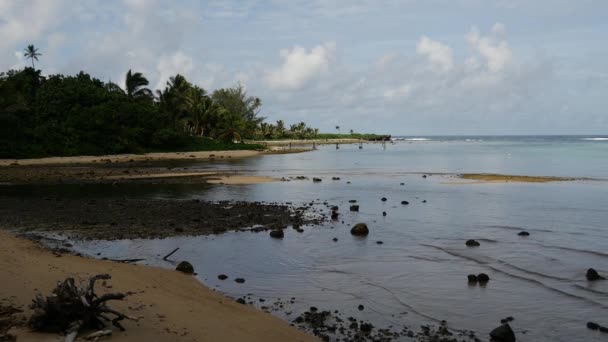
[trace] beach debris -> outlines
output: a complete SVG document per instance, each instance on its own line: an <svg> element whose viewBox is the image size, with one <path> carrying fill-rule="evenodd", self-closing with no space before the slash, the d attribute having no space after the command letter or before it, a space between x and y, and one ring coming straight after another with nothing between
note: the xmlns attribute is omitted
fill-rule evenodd
<svg viewBox="0 0 608 342"><path fill-rule="evenodd" d="M409 202L404 200L405 201L401 201L401 204L404 205L409 205Z"/></svg>
<svg viewBox="0 0 608 342"><path fill-rule="evenodd" d="M221 280L225 280L229 277L228 276L224 274L220 274L219 276L218 274L218 279Z"/></svg>
<svg viewBox="0 0 608 342"><path fill-rule="evenodd" d="M96 332L94 332L90 334L83 339L88 340L98 341L101 337L110 336L112 335L112 330L100 330Z"/></svg>
<svg viewBox="0 0 608 342"><path fill-rule="evenodd" d="M477 275L477 278L480 284L484 284L488 282L489 282L490 279L488 275L484 273L481 273Z"/></svg>
<svg viewBox="0 0 608 342"><path fill-rule="evenodd" d="M23 325L25 319L20 315L23 311L21 310L9 305L7 306L0 305L0 341L4 341L9 342L16 341L17 336L12 335L7 332L13 327Z"/></svg>
<svg viewBox="0 0 608 342"><path fill-rule="evenodd" d="M359 211L359 205L351 205L350 207L350 211L357 212Z"/></svg>
<svg viewBox="0 0 608 342"><path fill-rule="evenodd" d="M473 239L470 239L466 241L465 245L469 247L476 247L480 246L480 243L477 241Z"/></svg>
<svg viewBox="0 0 608 342"><path fill-rule="evenodd" d="M516 342L516 338L514 333L509 324L507 323L496 328L490 332L491 341L498 342Z"/></svg>
<svg viewBox="0 0 608 342"><path fill-rule="evenodd" d="M280 239L284 238L284 233L282 229L277 229L270 231L269 236L276 239Z"/></svg>
<svg viewBox="0 0 608 342"><path fill-rule="evenodd" d="M364 223L356 223L351 229L351 234L355 236L366 236L369 234L369 230L366 224Z"/></svg>
<svg viewBox="0 0 608 342"><path fill-rule="evenodd" d="M167 261L168 258L180 249L178 246L177 248L176 248L172 251L163 257L163 260L166 261Z"/></svg>
<svg viewBox="0 0 608 342"><path fill-rule="evenodd" d="M586 277L588 281L589 281L605 280L606 278L604 277L599 275L599 274L595 269L591 268L589 268L586 273Z"/></svg>
<svg viewBox="0 0 608 342"><path fill-rule="evenodd" d="M138 321L140 317L132 317L119 312L108 307L107 302L113 300L122 300L127 296L122 293L109 293L98 296L94 289L96 281L112 279L109 274L101 274L90 277L87 283L77 286L73 278L68 278L58 284L56 288L52 291L52 295L46 297L38 293L30 306L34 311L29 320L30 327L35 331L48 332L62 332L66 334L64 341L71 342L75 340L81 330L88 329L102 329L107 326L103 321L109 322L122 331L126 330L120 322L125 319ZM90 339L107 336L106 329L92 334L98 334ZM110 319L111 314L114 318Z"/></svg>
<svg viewBox="0 0 608 342"><path fill-rule="evenodd" d="M477 276L473 274L470 274L466 277L468 277L468 280L469 284L475 284L479 281L478 280Z"/></svg>
<svg viewBox="0 0 608 342"><path fill-rule="evenodd" d="M523 236L521 237L525 236L529 236L530 234L530 233L526 231L522 231L518 233L518 236Z"/></svg>
<svg viewBox="0 0 608 342"><path fill-rule="evenodd" d="M176 270L186 274L192 274L194 273L194 269L192 265L192 264L187 261L182 261L177 265Z"/></svg>

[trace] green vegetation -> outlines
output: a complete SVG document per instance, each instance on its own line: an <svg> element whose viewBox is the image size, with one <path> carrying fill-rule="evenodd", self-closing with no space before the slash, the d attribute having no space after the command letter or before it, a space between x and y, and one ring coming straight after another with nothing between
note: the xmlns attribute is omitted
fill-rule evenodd
<svg viewBox="0 0 608 342"><path fill-rule="evenodd" d="M261 145L242 144L243 139L251 139L261 136L263 127L267 127L259 113L262 104L259 98L248 95L242 86L216 90L211 93L191 83L183 76L178 74L170 78L164 89L154 92L148 88L149 81L140 73L129 70L126 75L123 88L113 82L103 82L83 72L73 76L57 75L44 76L34 66L41 53L31 44L25 49L24 57L31 60L32 67L0 73L0 158L115 154L122 153L142 153L152 151L184 151L248 149L260 149Z"/></svg>

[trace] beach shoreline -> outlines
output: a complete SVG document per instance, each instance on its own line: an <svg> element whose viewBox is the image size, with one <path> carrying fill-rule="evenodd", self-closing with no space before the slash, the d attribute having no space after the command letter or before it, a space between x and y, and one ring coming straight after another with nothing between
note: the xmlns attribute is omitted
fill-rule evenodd
<svg viewBox="0 0 608 342"><path fill-rule="evenodd" d="M0 272L3 276L3 285L0 289L0 297L4 306L11 306L24 311L17 315L28 316L31 312L28 305L37 293L49 294L57 282L68 277L83 280L95 274L107 273L113 276L108 285L98 287L101 292L134 292L123 301L113 302L111 306L130 315L144 317L137 322L125 322L126 332L113 331L112 341L218 341L318 341L314 337L289 326L287 322L246 305L242 305L229 298L207 288L194 277L176 271L147 266L127 264L55 253L36 243L16 236L5 230L0 230ZM8 330L20 341L57 341L64 339L58 335L35 333L22 326Z"/></svg>

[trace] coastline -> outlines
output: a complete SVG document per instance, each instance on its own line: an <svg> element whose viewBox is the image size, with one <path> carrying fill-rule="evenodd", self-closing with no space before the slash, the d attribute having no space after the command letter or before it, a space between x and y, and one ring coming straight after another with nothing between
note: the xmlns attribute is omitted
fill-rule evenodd
<svg viewBox="0 0 608 342"><path fill-rule="evenodd" d="M3 285L0 289L0 298L4 299L3 303L25 311L18 314L28 316L31 312L27 307L37 292L48 294L58 281L70 277L81 280L98 273L108 273L113 276L107 287L99 286L101 292L135 292L123 301L113 302L112 306L133 316L144 317L137 322L125 322L126 332L113 331L112 341L217 341L318 341L315 337L300 331L278 318L237 302L205 287L196 278L173 271L147 266L126 264L86 258L67 254L56 254L36 243L16 236L5 230L0 230L0 272L3 276ZM9 330L21 341L57 341L64 339L59 335L35 333L23 326Z"/></svg>

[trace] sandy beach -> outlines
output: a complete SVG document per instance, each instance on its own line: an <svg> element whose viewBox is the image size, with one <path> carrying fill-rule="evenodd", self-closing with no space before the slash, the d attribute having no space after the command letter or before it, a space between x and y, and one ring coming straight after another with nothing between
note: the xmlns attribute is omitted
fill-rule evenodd
<svg viewBox="0 0 608 342"><path fill-rule="evenodd" d="M71 255L57 255L33 242L16 237L5 231L0 231L0 273L3 279L0 294L4 306L10 305L25 311L16 315L28 316L30 312L27 307L37 292L48 294L58 281L70 277L85 279L94 274L108 273L113 276L107 287L99 286L99 292L135 292L124 301L111 304L118 309L132 316L143 317L137 322L125 322L126 332L114 331L110 341L221 341L317 341L315 338L297 330L278 318L238 303L206 288L193 277L175 271L143 266L89 259ZM63 340L59 335L33 333L24 327L9 330L21 341L58 341Z"/></svg>

